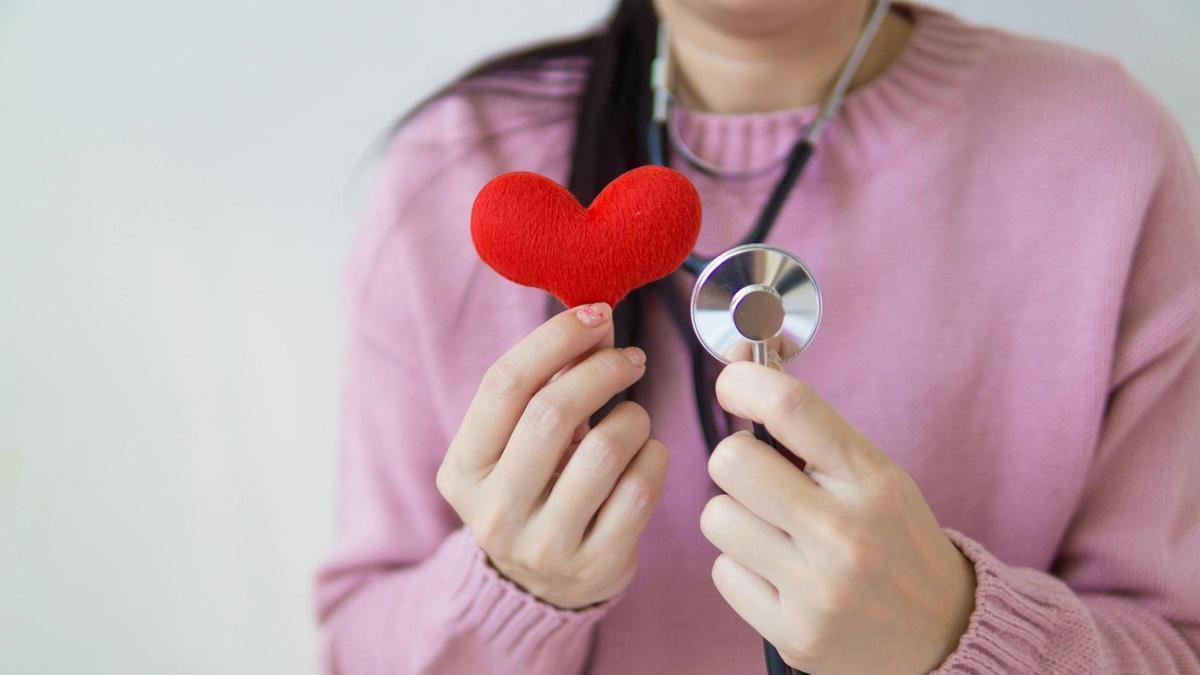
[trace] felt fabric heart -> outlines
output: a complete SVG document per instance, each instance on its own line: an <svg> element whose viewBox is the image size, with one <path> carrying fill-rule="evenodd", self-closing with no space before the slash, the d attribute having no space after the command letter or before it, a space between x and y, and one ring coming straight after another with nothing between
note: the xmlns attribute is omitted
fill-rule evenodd
<svg viewBox="0 0 1200 675"><path fill-rule="evenodd" d="M587 209L567 190L545 176L530 172L510 172L494 178L476 195L471 214L471 235L480 258L500 274L516 283L545 289L569 307L600 300L615 306L629 291L674 272L694 247L702 221L698 192L686 177L666 167L643 166L622 174L606 186Z"/></svg>

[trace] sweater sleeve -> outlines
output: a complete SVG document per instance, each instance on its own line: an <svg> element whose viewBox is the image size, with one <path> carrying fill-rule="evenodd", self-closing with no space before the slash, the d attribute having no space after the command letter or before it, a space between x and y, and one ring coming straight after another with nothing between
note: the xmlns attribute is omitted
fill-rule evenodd
<svg viewBox="0 0 1200 675"><path fill-rule="evenodd" d="M1185 142L1173 125L1169 126L1153 195L1145 199L1144 215L1124 290L1105 415L1084 495L1049 572L1006 565L977 542L959 532L947 531L977 571L976 606L965 635L938 673L1026 672L1031 673L1200 673L1200 182Z"/></svg>
<svg viewBox="0 0 1200 675"><path fill-rule="evenodd" d="M592 627L616 599L579 611L562 610L540 601L497 574L435 487L435 474L456 423L435 400L431 344L445 343L449 336L433 334L421 303L428 259L435 256L439 265L453 264L429 253L444 226L442 213L414 205L428 192L429 180L446 180L435 168L445 164L444 155L464 150L435 139L439 133L431 127L463 128L444 111L402 130L389 147L373 207L350 252L346 269L349 313L340 435L337 540L336 550L319 571L316 583L316 610L322 633L324 671L331 674L510 673L568 675L582 672L590 648ZM373 279L384 258L388 272L385 279Z"/></svg>

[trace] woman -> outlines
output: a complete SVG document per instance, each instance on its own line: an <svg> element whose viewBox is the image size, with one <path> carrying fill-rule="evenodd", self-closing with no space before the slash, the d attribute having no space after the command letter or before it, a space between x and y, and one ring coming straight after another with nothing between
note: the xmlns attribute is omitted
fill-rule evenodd
<svg viewBox="0 0 1200 675"><path fill-rule="evenodd" d="M670 26L673 166L694 181L705 205L699 252L715 254L742 238L782 171L782 160L845 62L871 8L865 0L624 0L601 32L491 62L435 96L402 124L390 142L379 201L348 262L352 316L341 467L340 544L318 579L318 602L331 673L762 673L762 635L792 667L815 673L1029 672L1200 672L1200 335L1200 180L1181 133L1157 104L1110 60L976 26L918 4L893 7L767 242L803 256L823 286L826 310L820 335L788 371L737 363L702 385L732 417L758 420L810 463L805 473L743 431L727 435L708 458L694 403L688 352L664 302L692 282L681 273L622 302L615 318L603 304L547 313L544 294L506 282L478 261L468 239L471 198L487 180L510 169L542 172L569 186L585 205L617 174L648 161L649 73L658 15ZM711 176L680 155L684 148L720 169ZM628 401L603 405L633 384Z"/></svg>

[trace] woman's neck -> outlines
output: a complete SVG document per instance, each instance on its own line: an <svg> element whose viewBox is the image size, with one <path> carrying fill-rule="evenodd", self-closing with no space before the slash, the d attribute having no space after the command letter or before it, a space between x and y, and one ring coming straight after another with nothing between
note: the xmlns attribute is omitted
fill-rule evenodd
<svg viewBox="0 0 1200 675"><path fill-rule="evenodd" d="M670 1L659 8L670 29L673 69L671 76L673 93L685 107L718 113L753 113L800 107L819 102L829 93L844 63L862 33L870 3L835 0L812 10L802 21L772 26L770 17L701 17ZM902 52L912 30L911 20L901 11L890 11L851 84L851 89L873 80Z"/></svg>

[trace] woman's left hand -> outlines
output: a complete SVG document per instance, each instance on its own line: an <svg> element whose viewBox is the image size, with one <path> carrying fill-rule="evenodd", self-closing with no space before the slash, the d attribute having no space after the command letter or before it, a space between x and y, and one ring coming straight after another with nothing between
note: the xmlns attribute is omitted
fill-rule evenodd
<svg viewBox="0 0 1200 675"><path fill-rule="evenodd" d="M714 450L708 468L715 483L726 493L711 499L701 515L701 530L721 552L711 571L716 587L733 609L777 648L788 665L812 673L919 673L933 670L954 650L974 607L975 572L942 530L913 480L802 382L778 370L750 363L727 365L717 382L717 398L724 409L739 417L762 422L778 441L809 462L803 473L778 452L743 430L724 439Z"/></svg>

